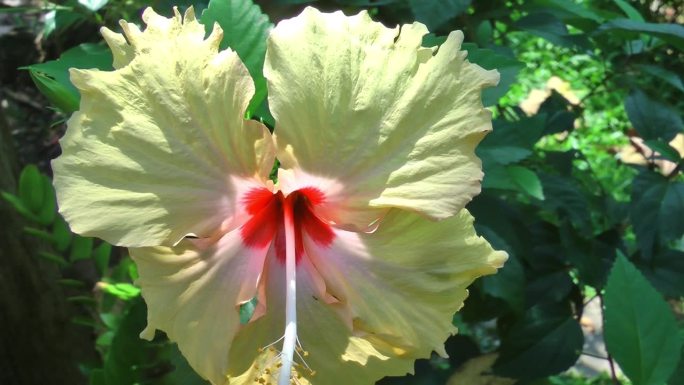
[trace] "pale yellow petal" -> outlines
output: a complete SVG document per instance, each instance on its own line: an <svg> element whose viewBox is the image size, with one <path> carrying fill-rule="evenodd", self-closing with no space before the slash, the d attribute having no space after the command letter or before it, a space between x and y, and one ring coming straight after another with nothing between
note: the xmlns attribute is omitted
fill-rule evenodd
<svg viewBox="0 0 684 385"><path fill-rule="evenodd" d="M297 305L299 340L308 354L303 359L316 374L312 376L308 370L297 368L302 377L314 385L339 385L340 373L344 373L344 383L351 385L370 385L384 376L397 376L412 372L415 359L429 357L433 350L445 356L443 342L457 330L452 324L453 314L461 307L467 294L466 288L479 276L494 273L505 261L507 254L493 250L487 242L474 233L471 215L465 209L453 217L437 223L411 213L392 209L372 234L361 234L336 230L335 242L328 248L305 239L306 256L297 267ZM267 311L265 316L248 325L238 333L231 352L229 374L237 385L248 384L262 376L269 362L273 363L273 352L258 353L258 348L277 340L283 329L285 273L282 264L274 261L269 264L267 276Z"/></svg>
<svg viewBox="0 0 684 385"><path fill-rule="evenodd" d="M419 212L432 218L442 219L455 214L479 191L482 174L480 162L473 149L491 128L491 114L481 106L481 89L498 83L497 71L488 71L466 61L466 52L460 50L463 34L454 31L437 50L421 47L422 38L428 32L420 22L392 29L372 21L366 12L348 18L340 12L327 14L308 7L300 16L278 23L269 39L264 73L268 80L270 108L276 120L276 136L279 158L285 168L298 168L313 176L334 180L344 187L344 204L350 215L343 214L335 221L339 224L367 219L358 212L372 208L397 207ZM351 223L362 229L368 223Z"/></svg>
<svg viewBox="0 0 684 385"><path fill-rule="evenodd" d="M311 272L301 266L298 269L297 294L299 325L299 340L308 354L295 357L297 373L301 376L297 380L303 385L339 385L343 377L343 384L356 385L371 385L378 379L386 375L402 375L412 370L414 360L410 358L390 358L377 350L368 340L354 336L334 307L318 299L318 290ZM284 324L284 303L283 294L285 272L282 264L272 260L269 266L267 294L268 310L264 316L248 324L238 332L230 352L228 377L230 385L255 385L261 377L265 383L277 383L279 371L279 360L275 357L278 350L260 349L280 338ZM280 348L275 344L274 349Z"/></svg>
<svg viewBox="0 0 684 385"><path fill-rule="evenodd" d="M137 264L140 277L138 281L148 308L148 325L141 335L151 340L156 329L164 331L172 341L176 342L180 350L193 368L203 377L208 379L215 385L223 385L228 366L228 355L234 335L240 329L239 306L256 295L265 258L268 248L249 248L244 246L239 229L227 234L215 243L203 245L207 240L199 241L197 245L187 240L173 248L163 247L154 247L131 249L131 255Z"/></svg>
<svg viewBox="0 0 684 385"><path fill-rule="evenodd" d="M266 180L273 162L274 150L270 134L261 123L243 120L245 110L254 92L253 82L236 53L229 50L217 52L222 33L218 26L206 40L204 27L196 21L191 7L183 19L179 13L168 19L146 9L143 18L148 25L143 32L132 24L122 23L126 37L104 30L105 36L114 53L116 71L109 72L92 70L71 70L71 80L81 93L81 107L68 122L68 129L61 141L63 154L54 161L55 183L60 210L75 232L104 239L111 243L132 247L175 243L185 235L209 236L235 218L236 180Z"/></svg>
<svg viewBox="0 0 684 385"><path fill-rule="evenodd" d="M366 338L386 355L411 358L427 357L432 350L444 355L443 343L447 336L455 332L452 322L453 313L461 307L467 295L466 289L477 277L494 273L506 259L506 253L494 251L486 241L475 234L470 214L465 210L441 222L433 222L415 214L393 209L382 221L374 233L358 233L339 231L333 244L327 248L312 242L306 244L307 253L325 282L328 292L349 308L355 334Z"/></svg>

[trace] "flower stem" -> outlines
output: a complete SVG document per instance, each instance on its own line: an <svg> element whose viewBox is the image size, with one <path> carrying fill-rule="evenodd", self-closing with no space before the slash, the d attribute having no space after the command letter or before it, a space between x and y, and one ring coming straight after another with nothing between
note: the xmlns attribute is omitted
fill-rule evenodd
<svg viewBox="0 0 684 385"><path fill-rule="evenodd" d="M278 385L289 385L291 378L291 371L293 364L293 358L296 344L297 336L296 301L296 266L295 243L295 233L293 213L293 201L286 199L283 204L284 212L284 218L286 257L285 265L286 269L286 308L285 331L282 352L282 366L279 374Z"/></svg>

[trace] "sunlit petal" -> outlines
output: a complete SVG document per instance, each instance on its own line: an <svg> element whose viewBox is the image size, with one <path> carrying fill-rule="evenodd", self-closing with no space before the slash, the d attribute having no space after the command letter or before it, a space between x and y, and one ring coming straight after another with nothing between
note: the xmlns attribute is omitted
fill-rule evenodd
<svg viewBox="0 0 684 385"><path fill-rule="evenodd" d="M352 331L338 313L337 309L318 298L318 289L313 272L301 264L298 270L298 315L301 319L299 336L304 352L298 352L294 375L299 384L332 385L339 385L343 374L344 384L357 385L368 385L384 375L398 375L408 372L413 366L413 359L397 359L393 360L379 352L366 340L352 335ZM268 310L265 316L247 325L237 333L229 358L230 385L247 385L259 383L260 378L266 383L276 384L280 368L278 344L274 344L270 349L262 349L278 339L284 323L284 303L281 293L285 282L283 265L273 261L268 268L267 290ZM385 372L379 374L379 369Z"/></svg>
<svg viewBox="0 0 684 385"><path fill-rule="evenodd" d="M163 330L172 341L177 342L180 350L194 369L214 384L224 384L228 363L228 355L234 334L240 327L239 306L256 296L268 247L244 247L241 231L237 230L227 234L213 244L210 240L184 241L174 248L162 247L131 249L131 255L137 264L140 277L138 283L148 307L148 325L141 336L152 339L155 329Z"/></svg>
<svg viewBox="0 0 684 385"><path fill-rule="evenodd" d="M366 12L348 18L340 12L327 14L308 7L300 16L281 22L273 31L269 40L264 73L269 83L269 103L276 122L276 135L279 158L285 168L298 168L311 175L333 180L343 186L344 199L338 199L345 207L334 221L340 224L350 223L361 229L379 215L359 215L362 210L397 207L419 212L435 219L442 219L455 214L479 191L482 175L480 162L473 149L491 128L491 114L481 106L481 89L498 83L497 71L488 71L466 61L466 51L459 51L464 34L454 31L438 49L421 47L422 38L428 32L420 22L392 29L372 21Z"/></svg>
<svg viewBox="0 0 684 385"><path fill-rule="evenodd" d="M348 307L355 335L365 338L386 355L413 359L427 356L432 349L444 355L443 343L447 336L455 331L452 322L453 313L461 307L467 294L466 288L478 277L494 273L506 259L506 253L494 251L486 241L475 234L470 214L464 209L453 217L438 223L430 221L415 214L393 209L382 221L375 232L366 234L338 231L332 247L324 248L314 243L306 243L307 254L325 282L328 292Z"/></svg>
<svg viewBox="0 0 684 385"><path fill-rule="evenodd" d="M375 233L367 234L338 231L332 247L323 247L309 240L305 246L307 255L298 266L298 301L299 339L308 356L296 359L299 363L298 373L315 385L336 385L340 383L340 373L344 373L344 384L367 385L386 375L401 375L412 371L415 359L428 357L433 350L445 356L443 341L456 330L452 323L453 313L461 307L467 294L466 288L477 277L495 272L506 259L506 253L494 251L486 241L475 234L470 214L465 210L444 221L436 223L414 214L392 210L384 219ZM248 325L238 333L230 355L230 375L238 378L233 384L248 384L261 377L269 379L264 370L277 371L277 362L272 351L259 353L259 348L277 340L284 321L282 290L284 283L283 265L273 261L269 266L267 276L268 311L265 316ZM316 373L312 377L304 362Z"/></svg>
<svg viewBox="0 0 684 385"><path fill-rule="evenodd" d="M236 190L235 179L264 181L272 166L274 151L270 134L260 123L243 120L245 110L254 92L253 82L236 53L229 50L217 52L222 33L218 26L206 40L204 27L197 22L191 7L183 19L178 12L170 19L159 16L149 9L142 16L148 27L142 32L132 24L122 23L126 37L107 31L103 32L114 52L116 70L111 72L92 70L71 70L72 81L81 93L81 109L70 118L66 135L61 141L63 154L53 162L55 181L60 210L74 231L80 234L99 237L115 244L134 247L174 243L187 234L210 236L220 227L230 227L235 216Z"/></svg>

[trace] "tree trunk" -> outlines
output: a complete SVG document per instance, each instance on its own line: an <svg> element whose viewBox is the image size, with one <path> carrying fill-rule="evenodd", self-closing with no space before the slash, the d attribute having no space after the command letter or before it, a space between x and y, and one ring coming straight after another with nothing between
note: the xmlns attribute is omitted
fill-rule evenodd
<svg viewBox="0 0 684 385"><path fill-rule="evenodd" d="M22 233L23 221L5 201L0 198L0 384L25 385L59 384L70 385L86 384L86 380L77 367L84 351L92 351L91 332L70 322L69 310L74 308L65 300L63 292L56 281L60 276L58 269L53 265L37 259L35 251L40 246L34 238L29 238ZM0 190L15 193L19 166L9 129L0 107Z"/></svg>

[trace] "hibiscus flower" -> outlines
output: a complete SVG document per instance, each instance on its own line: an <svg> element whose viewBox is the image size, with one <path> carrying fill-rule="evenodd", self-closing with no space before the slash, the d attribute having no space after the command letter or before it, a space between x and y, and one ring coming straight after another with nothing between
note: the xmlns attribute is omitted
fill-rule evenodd
<svg viewBox="0 0 684 385"><path fill-rule="evenodd" d="M268 82L269 106L276 121L274 136L259 122L242 118L255 90L247 70L233 50L217 51L223 34L217 24L207 38L191 7L183 16L163 17L148 9L144 12L145 31L122 21L123 35L102 29L114 58L114 71L71 70L71 80L81 93L81 109L72 116L61 142L63 153L53 164L60 211L75 232L128 248L139 269L139 284L148 307L148 325L141 335L149 339L160 329L175 343L194 369L213 384L295 383L367 385L386 375L401 375L412 371L414 359L428 357L433 350L445 356L443 341L456 331L451 319L467 295L466 287L479 276L494 273L507 257L475 234L472 217L463 206L479 192L483 172L473 149L491 128L491 114L481 106L481 90L498 82L499 74L468 62L460 47L464 34L454 31L440 47L421 47L426 27L419 22L392 29L372 21L366 11L352 17L308 8L299 16L279 23L269 35L264 72ZM240 322L240 308L249 302L257 305L248 322ZM268 178L276 158L280 161L276 184Z"/></svg>

